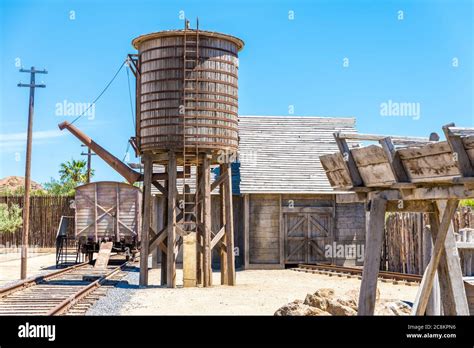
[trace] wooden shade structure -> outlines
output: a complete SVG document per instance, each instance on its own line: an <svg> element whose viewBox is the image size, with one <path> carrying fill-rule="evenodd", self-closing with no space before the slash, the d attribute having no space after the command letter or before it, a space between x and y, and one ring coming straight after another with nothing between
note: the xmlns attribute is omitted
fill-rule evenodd
<svg viewBox="0 0 474 348"><path fill-rule="evenodd" d="M430 228L434 246L429 264L425 271L423 278L413 309L413 314L422 315L426 313L437 272L439 280L441 301L444 315L469 315L469 309L454 235L451 221L460 199L474 198L474 128L458 128L453 123L442 127L447 140L442 142L435 142L428 139L357 135L357 140L377 140L380 146L373 145L349 150L346 140L354 136L334 133L340 152L319 157L333 188L355 192L359 197L366 200L369 212L366 234L366 250L359 302L359 315L371 315L374 311L377 281L384 230L385 211L409 211L430 213ZM436 309L429 308L430 313L440 314Z"/></svg>

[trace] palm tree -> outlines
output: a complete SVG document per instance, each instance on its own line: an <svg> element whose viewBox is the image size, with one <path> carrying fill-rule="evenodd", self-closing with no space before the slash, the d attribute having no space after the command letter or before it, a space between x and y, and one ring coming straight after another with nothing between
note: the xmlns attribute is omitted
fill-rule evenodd
<svg viewBox="0 0 474 348"><path fill-rule="evenodd" d="M61 181L64 182L71 182L75 184L85 183L87 179L87 164L85 160L76 160L72 159L72 160L65 163L61 163L59 172ZM93 171L91 171L91 176L93 175Z"/></svg>

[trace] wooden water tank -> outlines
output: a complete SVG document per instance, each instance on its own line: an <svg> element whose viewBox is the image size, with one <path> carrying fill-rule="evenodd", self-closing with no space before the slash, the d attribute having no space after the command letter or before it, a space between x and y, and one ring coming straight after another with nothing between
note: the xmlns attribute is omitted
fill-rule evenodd
<svg viewBox="0 0 474 348"><path fill-rule="evenodd" d="M138 51L140 76L137 86L138 112L136 128L140 152L162 153L171 150L182 152L185 141L187 151L195 151L215 153L220 150L236 151L238 146L238 52L243 46L243 41L235 37L219 33L199 30L199 34L194 30L181 30L165 31L144 35L136 38L131 42ZM186 36L186 70L184 56L185 34ZM183 114L186 115L186 124L183 126ZM199 56L196 60L196 50ZM185 140L183 134L187 135Z"/></svg>

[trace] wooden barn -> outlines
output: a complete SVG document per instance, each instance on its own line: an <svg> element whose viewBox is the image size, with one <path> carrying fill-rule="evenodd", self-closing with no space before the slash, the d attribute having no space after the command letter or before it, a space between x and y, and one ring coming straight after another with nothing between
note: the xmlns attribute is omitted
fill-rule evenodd
<svg viewBox="0 0 474 348"><path fill-rule="evenodd" d="M362 257L358 257L362 250L365 239L365 206L361 203L355 203L351 196L332 189L319 160L319 155L332 153L338 150L333 133L339 131L346 133L355 133L355 118L335 118L280 116L241 116L239 122L239 151L240 173L239 192L243 200L242 214L244 241L244 265L246 269L271 268L279 268L300 263L332 263L340 265L362 265Z"/></svg>

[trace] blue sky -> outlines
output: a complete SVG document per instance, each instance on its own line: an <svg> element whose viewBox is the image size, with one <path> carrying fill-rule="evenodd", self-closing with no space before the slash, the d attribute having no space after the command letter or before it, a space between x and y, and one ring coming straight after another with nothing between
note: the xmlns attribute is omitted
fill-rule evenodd
<svg viewBox="0 0 474 348"><path fill-rule="evenodd" d="M72 120L74 116L57 115L57 103L90 103L106 85L128 53L134 53L130 40L142 33L183 28L180 11L193 21L199 15L201 29L230 33L244 40L246 45L240 55L239 86L239 111L241 115L288 115L291 105L298 116L356 116L358 132L370 133L425 136L434 131L440 132L442 125L451 122L464 126L474 126L473 69L473 1L420 1L328 1L158 1L116 1L0 0L0 157L1 161L0 176L24 175L25 141L28 106L28 89L15 87L19 81L27 82L30 76L18 72L18 66L44 68L49 71L49 75L38 75L38 82L44 81L48 88L36 90L32 179L42 183L57 175L59 164L72 158L78 159L82 150L79 141L68 133L57 131L57 124L64 120ZM124 68L95 107L95 118L84 116L76 125L121 159L124 155L128 139L134 133L128 93L127 74ZM417 103L420 109L418 116L381 116L381 105L388 102ZM99 159L94 157L95 180L123 180Z"/></svg>

